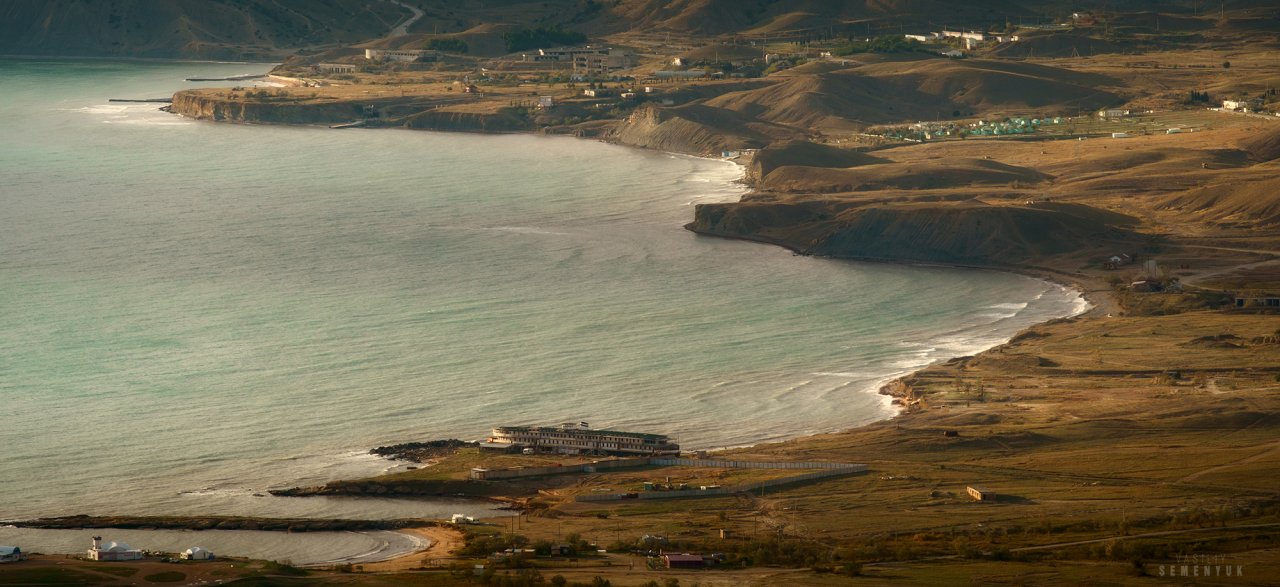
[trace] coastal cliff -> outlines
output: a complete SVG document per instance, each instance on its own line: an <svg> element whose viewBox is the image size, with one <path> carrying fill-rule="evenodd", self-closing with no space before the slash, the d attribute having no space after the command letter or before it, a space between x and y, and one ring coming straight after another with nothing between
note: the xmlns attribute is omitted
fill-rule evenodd
<svg viewBox="0 0 1280 587"><path fill-rule="evenodd" d="M741 202L696 205L694 221L685 227L700 234L766 242L780 245L802 253L841 258L982 265L1031 264L1044 257L1085 252L1106 244L1132 242L1139 238L1134 233L1093 218L1060 210L1019 206L996 206L979 203L941 203L902 205L862 205L836 200L774 201L747 199Z"/></svg>
<svg viewBox="0 0 1280 587"><path fill-rule="evenodd" d="M174 94L171 109L172 113L201 120L273 124L326 124L348 122L364 116L363 107L353 102L274 102L238 99L232 96L195 91L182 91Z"/></svg>

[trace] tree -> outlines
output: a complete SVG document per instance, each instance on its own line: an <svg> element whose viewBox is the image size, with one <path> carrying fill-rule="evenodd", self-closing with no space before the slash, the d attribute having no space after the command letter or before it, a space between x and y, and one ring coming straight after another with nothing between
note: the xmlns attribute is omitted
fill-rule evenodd
<svg viewBox="0 0 1280 587"><path fill-rule="evenodd" d="M1224 61L1222 65L1224 69L1229 69L1231 65L1229 61Z"/></svg>

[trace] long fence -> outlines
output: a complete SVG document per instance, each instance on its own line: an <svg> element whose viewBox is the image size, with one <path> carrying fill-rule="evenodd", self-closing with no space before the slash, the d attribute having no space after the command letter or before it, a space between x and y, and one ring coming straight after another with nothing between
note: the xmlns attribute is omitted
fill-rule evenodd
<svg viewBox="0 0 1280 587"><path fill-rule="evenodd" d="M633 499L664 499L719 496L751 492L759 489L846 475L865 473L868 469L866 464L819 462L771 462L654 457L613 459L566 466L528 467L504 469L473 469L471 478L475 480L494 480L576 473L593 473L602 471L649 466L673 466L715 468L805 470L813 472L737 485L696 489L603 494L577 495L574 500L581 502L594 502Z"/></svg>
<svg viewBox="0 0 1280 587"><path fill-rule="evenodd" d="M575 496L575 501L584 502L620 501L630 499L646 500L709 497L747 493L764 488L780 486L833 477L864 473L868 470L866 465L850 464L836 468L826 467L784 467L788 468L817 468L822 469L815 472L737 485L696 489L661 491L652 491L611 494L585 494ZM810 465L832 465L832 463L806 463ZM773 468L771 467L743 467L747 468Z"/></svg>
<svg viewBox="0 0 1280 587"><path fill-rule="evenodd" d="M490 469L476 468L472 470L471 476L472 480L495 480L577 473L592 473L604 470L641 467L651 465L652 459L647 458L626 458L604 460L581 464L562 466L524 467L501 469Z"/></svg>

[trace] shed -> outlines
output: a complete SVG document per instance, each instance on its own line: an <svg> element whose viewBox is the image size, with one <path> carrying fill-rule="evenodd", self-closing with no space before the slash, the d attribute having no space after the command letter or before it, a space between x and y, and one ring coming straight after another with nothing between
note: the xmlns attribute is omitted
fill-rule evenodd
<svg viewBox="0 0 1280 587"><path fill-rule="evenodd" d="M181 553L180 557L185 560L211 560L215 558L214 554L210 551L204 548L196 546L189 548L182 553Z"/></svg>
<svg viewBox="0 0 1280 587"><path fill-rule="evenodd" d="M969 486L967 489L967 493L977 501L994 501L996 498L996 494L985 488L978 486Z"/></svg>
<svg viewBox="0 0 1280 587"><path fill-rule="evenodd" d="M700 555L689 554L663 554L662 558L666 567L674 569L679 568L687 569L696 568L703 568L707 565L705 559Z"/></svg>
<svg viewBox="0 0 1280 587"><path fill-rule="evenodd" d="M20 561L22 558L22 554L20 548L15 546L0 546L0 563L11 563Z"/></svg>

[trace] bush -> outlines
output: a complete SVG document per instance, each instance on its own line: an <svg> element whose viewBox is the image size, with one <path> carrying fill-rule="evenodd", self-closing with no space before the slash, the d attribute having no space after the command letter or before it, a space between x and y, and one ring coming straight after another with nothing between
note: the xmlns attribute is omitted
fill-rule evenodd
<svg viewBox="0 0 1280 587"><path fill-rule="evenodd" d="M429 41L426 48L430 50L464 54L469 51L469 47L465 40L453 38L436 38Z"/></svg>
<svg viewBox="0 0 1280 587"><path fill-rule="evenodd" d="M503 37L507 52L515 52L531 49L551 47L561 45L575 45L585 43L587 39L586 35L578 32L565 30L558 26L552 27L539 27L535 29L524 28L518 31L505 33Z"/></svg>
<svg viewBox="0 0 1280 587"><path fill-rule="evenodd" d="M873 38L868 41L850 39L845 44L838 47L833 51L834 54L843 56L858 53L893 53L918 51L920 43L912 39L906 39L900 36L887 35Z"/></svg>

